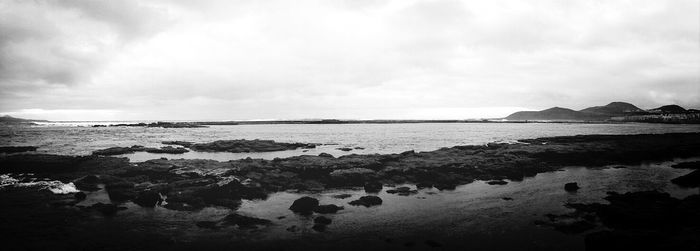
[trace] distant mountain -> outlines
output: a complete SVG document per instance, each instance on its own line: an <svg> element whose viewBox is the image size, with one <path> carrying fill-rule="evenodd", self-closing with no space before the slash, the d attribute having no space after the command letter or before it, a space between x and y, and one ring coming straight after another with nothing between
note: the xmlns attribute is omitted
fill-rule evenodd
<svg viewBox="0 0 700 251"><path fill-rule="evenodd" d="M684 108L680 106L676 105L666 105L657 108L648 110L648 112L653 113L673 114L677 114L686 113L689 111Z"/></svg>
<svg viewBox="0 0 700 251"><path fill-rule="evenodd" d="M639 108L632 104L624 102L613 102L603 106L597 106L591 107L581 110L581 112L601 115L612 116L623 116L631 114L642 114L647 112Z"/></svg>
<svg viewBox="0 0 700 251"><path fill-rule="evenodd" d="M556 107L540 111L522 111L514 113L506 117L507 120L561 120L584 121L603 121L612 119L617 121L644 120L668 120L669 118L660 119L655 117L663 116L661 114L691 114L688 116L682 116L675 119L682 122L689 119L695 120L697 111L693 109L688 110L677 105L668 105L653 109L645 110L639 108L632 104L624 102L613 102L603 106L596 106L587 108L577 111L571 109Z"/></svg>
<svg viewBox="0 0 700 251"><path fill-rule="evenodd" d="M23 123L42 122L49 122L46 120L39 120L25 119L12 117L8 115L6 115L1 117L0 118L0 123Z"/></svg>
<svg viewBox="0 0 700 251"><path fill-rule="evenodd" d="M506 117L505 119L510 120L602 120L601 116L594 114L577 111L565 108L558 107L554 107L545 110L539 111L522 111L514 113Z"/></svg>

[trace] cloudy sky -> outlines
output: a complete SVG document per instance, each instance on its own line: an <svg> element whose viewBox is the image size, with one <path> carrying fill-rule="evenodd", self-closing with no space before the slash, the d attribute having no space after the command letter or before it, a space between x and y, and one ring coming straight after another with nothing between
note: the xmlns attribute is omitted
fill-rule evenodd
<svg viewBox="0 0 700 251"><path fill-rule="evenodd" d="M580 109L613 101L626 101L647 109L672 103L688 107L700 108L700 0L563 1L559 0L513 1L390 0L244 1L217 0L177 1L0 0L0 114L55 120L128 120L151 119L191 120L335 118L348 119L455 119L505 116L513 111L561 106Z"/></svg>

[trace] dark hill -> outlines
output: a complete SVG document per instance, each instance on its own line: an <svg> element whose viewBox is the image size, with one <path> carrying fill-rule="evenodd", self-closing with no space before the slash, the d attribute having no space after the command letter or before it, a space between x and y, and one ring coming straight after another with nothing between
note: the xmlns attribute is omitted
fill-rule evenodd
<svg viewBox="0 0 700 251"><path fill-rule="evenodd" d="M613 116L636 115L640 115L646 113L645 111L639 108L632 104L624 102L612 102L607 105L603 106L597 106L591 107L581 110L581 112L609 116Z"/></svg>
<svg viewBox="0 0 700 251"><path fill-rule="evenodd" d="M585 113L565 108L557 107L552 108L540 111L522 111L511 114L505 119L512 120L598 120L605 119L597 115L593 114Z"/></svg>
<svg viewBox="0 0 700 251"><path fill-rule="evenodd" d="M685 109L677 105L666 105L657 108L648 110L648 112L655 113L673 114L677 114L689 112Z"/></svg>
<svg viewBox="0 0 700 251"><path fill-rule="evenodd" d="M1 117L0 118L0 123L22 123L41 122L49 122L46 120L39 120L25 119L12 117L8 115L6 115Z"/></svg>

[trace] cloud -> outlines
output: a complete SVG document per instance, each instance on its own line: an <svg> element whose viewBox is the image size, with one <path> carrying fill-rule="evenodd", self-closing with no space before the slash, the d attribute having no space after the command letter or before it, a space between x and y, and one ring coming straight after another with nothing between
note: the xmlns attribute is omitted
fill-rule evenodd
<svg viewBox="0 0 700 251"><path fill-rule="evenodd" d="M485 115L474 108L499 114L508 109L541 109L553 106L565 106L578 109L615 101L629 101L647 109L671 102L700 108L700 22L700 3L692 0L668 1L464 1L440 0L329 1L212 1L4 1L0 7L0 33L9 35L0 37L0 113L24 109L67 110L98 109L120 111L117 115L129 119L233 119L325 117L360 118L407 118L430 115L459 118Z"/></svg>
<svg viewBox="0 0 700 251"><path fill-rule="evenodd" d="M90 81L90 77L107 61L122 49L122 45L140 37L152 35L163 22L161 13L156 9L140 5L135 1L16 1L11 0L0 3L0 40L0 80L2 84L17 87L35 83L72 85Z"/></svg>

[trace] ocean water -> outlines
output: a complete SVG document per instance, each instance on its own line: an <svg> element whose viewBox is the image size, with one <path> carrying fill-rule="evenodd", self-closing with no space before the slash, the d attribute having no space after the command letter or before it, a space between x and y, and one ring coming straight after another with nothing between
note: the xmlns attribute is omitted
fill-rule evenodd
<svg viewBox="0 0 700 251"><path fill-rule="evenodd" d="M248 157L268 159L308 154L315 155L323 152L338 156L347 154L398 153L411 150L420 151L429 151L457 145L478 145L493 142L511 142L520 139L555 136L601 134L633 134L683 132L700 132L700 125L680 125L635 123L617 124L543 123L430 123L408 124L299 124L211 126L207 128L155 128L133 127L89 127L92 123L55 123L36 126L0 126L0 146L12 146L29 145L39 147L37 152L67 155L89 155L92 151L109 147L139 145L154 147L160 147L163 140L180 140L201 143L229 139L264 139L282 142L297 142L323 144L314 149L301 149L286 151L259 153L213 153L191 152L183 154L154 154L142 152L124 155L135 162L162 157L173 158L189 158L212 159L223 161ZM341 147L358 148L348 152L336 149Z"/></svg>

